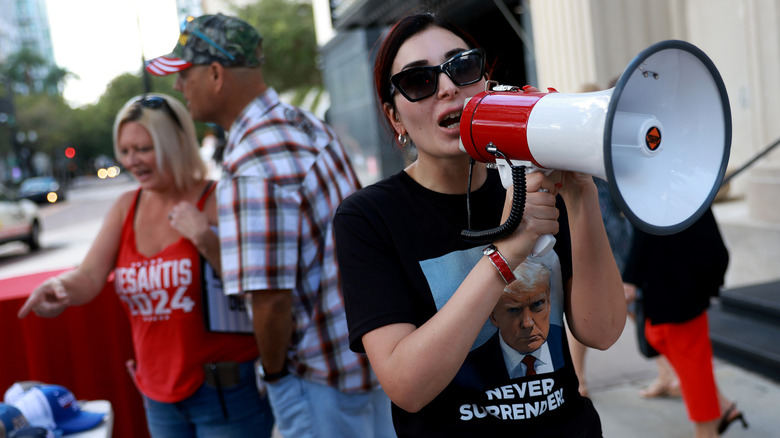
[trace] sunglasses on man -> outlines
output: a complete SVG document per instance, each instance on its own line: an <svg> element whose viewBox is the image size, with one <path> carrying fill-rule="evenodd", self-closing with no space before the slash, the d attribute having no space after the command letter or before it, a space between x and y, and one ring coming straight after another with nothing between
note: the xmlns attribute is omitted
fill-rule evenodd
<svg viewBox="0 0 780 438"><path fill-rule="evenodd" d="M438 87L438 80L440 73L446 74L455 85L460 86L470 85L477 82L485 76L485 54L483 49L475 48L455 55L438 66L426 66L409 68L391 76L391 96L397 89L409 102L417 102L435 94Z"/></svg>

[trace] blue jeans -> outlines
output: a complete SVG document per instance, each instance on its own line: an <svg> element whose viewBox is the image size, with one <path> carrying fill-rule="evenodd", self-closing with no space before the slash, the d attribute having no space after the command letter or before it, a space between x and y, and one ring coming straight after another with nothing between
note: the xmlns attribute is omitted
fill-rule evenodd
<svg viewBox="0 0 780 438"><path fill-rule="evenodd" d="M392 423L390 401L384 391L380 389L365 393L344 393L328 386L308 381L289 375L272 383L266 383L268 395L273 409L279 431L284 438L385 438L396 437Z"/></svg>
<svg viewBox="0 0 780 438"><path fill-rule="evenodd" d="M227 420L224 416L218 392L215 387L205 383L189 398L175 403L163 403L144 397L147 421L151 436L155 438L214 437L256 437L267 438L271 437L274 420L267 398L259 395L255 381L254 366L252 361L240 364L240 381L238 385L222 387L222 393L228 415Z"/></svg>

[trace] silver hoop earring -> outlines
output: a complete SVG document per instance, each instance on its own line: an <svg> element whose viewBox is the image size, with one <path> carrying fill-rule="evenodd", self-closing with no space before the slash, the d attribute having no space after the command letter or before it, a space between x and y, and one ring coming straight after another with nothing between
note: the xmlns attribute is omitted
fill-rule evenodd
<svg viewBox="0 0 780 438"><path fill-rule="evenodd" d="M408 135L404 134L399 134L397 138L398 142L402 147L407 145L409 141L410 140Z"/></svg>

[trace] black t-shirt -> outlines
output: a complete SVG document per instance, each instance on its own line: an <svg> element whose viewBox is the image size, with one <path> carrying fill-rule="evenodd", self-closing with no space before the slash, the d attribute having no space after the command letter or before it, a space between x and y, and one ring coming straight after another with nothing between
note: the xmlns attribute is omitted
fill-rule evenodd
<svg viewBox="0 0 780 438"><path fill-rule="evenodd" d="M441 194L422 187L403 171L353 194L342 203L335 216L336 245L344 292L351 349L363 353L362 336L376 328L395 323L411 323L419 328L442 307L482 256L483 245L477 245L461 238L461 231L468 227L466 196ZM554 251L538 261L552 271L553 307L550 318L550 331L545 348L555 370L537 376L510 378L503 359L496 329L487 321L461 370L443 392L417 413L409 413L393 405L393 419L398 437L471 437L521 435L532 437L581 437L601 436L600 419L589 401L578 394L578 381L571 363L563 321L564 298L563 285L571 276L571 255L568 225L565 209L559 197L561 224ZM506 192L496 172L490 170L487 183L471 194L471 228L477 230L493 228L499 224Z"/></svg>

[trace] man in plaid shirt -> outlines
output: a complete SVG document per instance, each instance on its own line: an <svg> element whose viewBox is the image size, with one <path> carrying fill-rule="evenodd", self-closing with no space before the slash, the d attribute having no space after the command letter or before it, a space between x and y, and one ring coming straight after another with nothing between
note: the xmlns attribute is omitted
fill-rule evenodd
<svg viewBox="0 0 780 438"><path fill-rule="evenodd" d="M390 415L390 405L365 357L349 350L347 327L334 246L332 217L339 203L360 185L335 131L309 113L279 101L277 93L263 83L261 37L253 27L240 19L219 14L202 16L186 22L173 53L150 61L146 70L159 75L179 73L174 89L181 91L195 120L214 122L230 131L224 154L223 176L218 185L219 221L224 292L251 296L254 329L262 363L257 369L265 384L280 432L286 437L349 437L394 436Z"/></svg>

